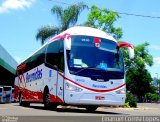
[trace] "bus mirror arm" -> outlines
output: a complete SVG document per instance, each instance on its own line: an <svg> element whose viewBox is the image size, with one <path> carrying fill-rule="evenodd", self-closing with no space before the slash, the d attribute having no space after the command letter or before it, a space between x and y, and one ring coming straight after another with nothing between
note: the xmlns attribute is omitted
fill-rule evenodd
<svg viewBox="0 0 160 122"><path fill-rule="evenodd" d="M51 65L50 63L46 63L45 61L45 66L51 68L55 70L58 70L58 66L56 65Z"/></svg>
<svg viewBox="0 0 160 122"><path fill-rule="evenodd" d="M64 37L65 41L64 39L64 44L67 50L70 50L71 48L71 35L67 33L63 35L65 36Z"/></svg>
<svg viewBox="0 0 160 122"><path fill-rule="evenodd" d="M57 65L53 65L53 68L56 70L58 70L58 66Z"/></svg>
<svg viewBox="0 0 160 122"><path fill-rule="evenodd" d="M133 59L134 57L134 49L133 45L130 44L126 42L118 42L118 46L119 48L124 47L126 47L128 50L130 59Z"/></svg>

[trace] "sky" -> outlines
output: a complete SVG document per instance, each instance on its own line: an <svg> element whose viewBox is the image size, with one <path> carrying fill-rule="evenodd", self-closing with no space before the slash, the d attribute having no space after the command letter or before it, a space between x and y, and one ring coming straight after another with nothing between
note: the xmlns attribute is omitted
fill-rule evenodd
<svg viewBox="0 0 160 122"><path fill-rule="evenodd" d="M133 0L135 1L127 0L0 0L0 43L11 55L19 63L40 47L41 47L41 42L36 40L35 36L39 28L45 25L53 25L58 26L58 21L55 15L51 14L51 8L55 5L59 5L65 8L70 4L76 3L82 1L90 7L94 4L100 8L107 8L114 11L121 13L127 13L143 15L157 17L159 18L148 18L144 17L132 16L121 14L118 15L122 16L115 22L115 27L121 27L123 30L123 36L121 40L128 42L136 46L143 43L147 42L151 45L148 48L150 54L153 56L154 64L152 67L147 67L152 76L153 77L157 77L157 72L160 79L160 22L160 10L159 6L160 4L160 0ZM80 24L85 22L87 18L88 10L84 10L79 17L77 24ZM64 5L63 3L68 3Z"/></svg>

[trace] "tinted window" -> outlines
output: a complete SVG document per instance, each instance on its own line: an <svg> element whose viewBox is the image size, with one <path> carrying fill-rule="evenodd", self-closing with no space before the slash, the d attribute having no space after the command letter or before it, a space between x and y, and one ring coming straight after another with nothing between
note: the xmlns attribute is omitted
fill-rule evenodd
<svg viewBox="0 0 160 122"><path fill-rule="evenodd" d="M72 39L71 50L67 50L67 58L69 69L71 74L75 74L81 76L92 77L92 78L96 76L97 75L99 75L99 78L103 77L105 79L120 79L124 77L124 70L123 57L121 51L117 46L117 43L111 40L89 36L72 36Z"/></svg>
<svg viewBox="0 0 160 122"><path fill-rule="evenodd" d="M46 62L47 66L54 68L57 67L60 71L64 71L64 45L62 40L57 40L59 41L52 42L52 43L48 45L46 57Z"/></svg>
<svg viewBox="0 0 160 122"><path fill-rule="evenodd" d="M46 59L46 63L52 66L55 66L53 65L57 66L58 62L58 58L59 48L59 41L54 41L56 42L52 42L52 43L48 45Z"/></svg>
<svg viewBox="0 0 160 122"><path fill-rule="evenodd" d="M45 61L45 56L46 46L44 47L37 52L32 56L22 63L25 64L26 64L25 72L30 70L44 63ZM19 74L21 74L21 71L19 71Z"/></svg>
<svg viewBox="0 0 160 122"><path fill-rule="evenodd" d="M72 39L72 43L70 55L70 60L69 65L72 67L80 67L78 68L88 67L104 69L105 68L108 70L119 70L123 71L123 61L122 56L119 50L117 50L117 46L116 42L101 38L99 38L100 42L100 46L99 48L95 46L95 41L94 43L95 38L94 37L86 36L73 36Z"/></svg>
<svg viewBox="0 0 160 122"><path fill-rule="evenodd" d="M12 89L11 87L4 87L4 91L8 91Z"/></svg>

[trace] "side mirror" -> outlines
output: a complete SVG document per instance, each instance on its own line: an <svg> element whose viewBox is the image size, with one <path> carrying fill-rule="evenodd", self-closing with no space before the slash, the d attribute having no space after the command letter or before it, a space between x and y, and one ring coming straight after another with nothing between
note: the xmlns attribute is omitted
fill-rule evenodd
<svg viewBox="0 0 160 122"><path fill-rule="evenodd" d="M66 48L66 50L70 50L71 48L71 38L69 39L65 39L64 42L65 40L64 44Z"/></svg>
<svg viewBox="0 0 160 122"><path fill-rule="evenodd" d="M56 71L58 68L58 66L57 65L53 65L53 67Z"/></svg>
<svg viewBox="0 0 160 122"><path fill-rule="evenodd" d="M118 42L118 46L119 48L124 47L126 47L128 50L130 59L133 59L134 57L134 47L130 44L126 42Z"/></svg>
<svg viewBox="0 0 160 122"><path fill-rule="evenodd" d="M64 44L67 50L70 50L71 48L71 35L67 33L65 34L64 35Z"/></svg>
<svg viewBox="0 0 160 122"><path fill-rule="evenodd" d="M130 59L133 59L134 57L134 49L133 49L130 47L128 47L128 50Z"/></svg>

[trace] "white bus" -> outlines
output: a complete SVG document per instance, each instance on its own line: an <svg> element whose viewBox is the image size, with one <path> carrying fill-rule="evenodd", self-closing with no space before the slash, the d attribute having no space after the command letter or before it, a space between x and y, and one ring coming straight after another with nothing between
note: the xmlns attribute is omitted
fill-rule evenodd
<svg viewBox="0 0 160 122"><path fill-rule="evenodd" d="M4 87L0 86L0 103L4 102L3 101L3 88Z"/></svg>
<svg viewBox="0 0 160 122"><path fill-rule="evenodd" d="M0 86L0 103L11 103L12 101L12 86Z"/></svg>
<svg viewBox="0 0 160 122"><path fill-rule="evenodd" d="M48 42L25 60L17 67L17 76L15 79L15 100L19 101L20 105L27 106L31 103L36 102L40 102L45 104L43 105L47 108L53 107L54 108L61 104L64 105L73 105L81 107L85 107L87 110L92 111L96 110L98 106L113 105L123 105L125 102L126 95L125 72L124 67L123 56L120 47L124 46L129 49L129 55L132 59L134 55L134 49L132 45L128 43L122 42L118 43L115 39L108 35L104 32L100 30L88 27L77 27L73 27L65 31L54 37Z"/></svg>

